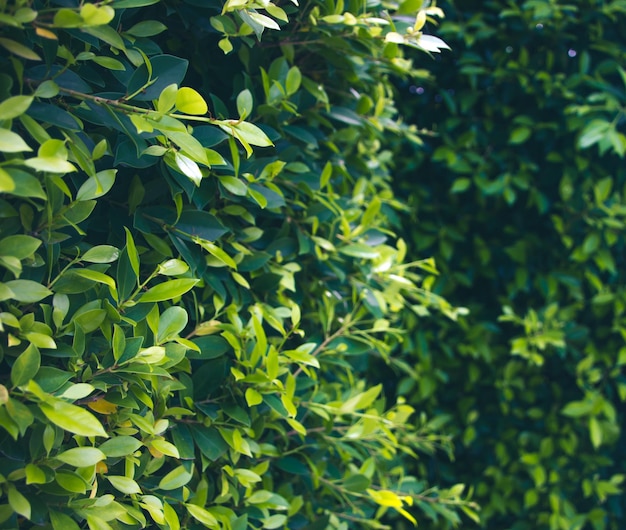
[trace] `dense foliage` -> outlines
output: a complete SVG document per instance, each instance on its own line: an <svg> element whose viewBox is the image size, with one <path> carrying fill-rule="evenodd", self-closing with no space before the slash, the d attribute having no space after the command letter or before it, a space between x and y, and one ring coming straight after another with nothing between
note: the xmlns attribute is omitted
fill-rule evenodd
<svg viewBox="0 0 626 530"><path fill-rule="evenodd" d="M626 396L625 302L626 144L625 2L617 0L527 1L519 2L498 1L480 2L460 1L441 4L448 17L437 31L453 49L435 65L431 81L403 85L402 114L436 133L421 151L404 152L396 167L405 174L398 189L411 194L414 217L407 231L415 255L434 255L442 273L434 289L453 303L467 306L471 313L458 323L414 320L415 333L403 344L406 358L419 377L406 377L397 390L415 407L448 420L447 431L457 437L455 464L443 462L429 470L438 481L464 482L474 485L483 528L521 530L618 529L626 525L623 485L626 458L623 428Z"/></svg>
<svg viewBox="0 0 626 530"><path fill-rule="evenodd" d="M364 376L372 356L387 363L402 334L395 323L432 309L455 319L458 312L429 290L435 270L430 260L406 261L407 245L397 236L398 212L405 207L390 191L388 138L393 134L417 142L414 128L397 121L388 75L409 75L413 69L398 45L436 52L446 44L421 28L441 11L418 2L299 2L277 4L247 0L116 0L107 2L22 0L0 3L0 218L0 328L0 527L107 530L124 528L325 529L375 527L423 518L457 523L462 512L476 518L460 484L441 491L401 463L450 445L431 421L400 399L391 401Z"/></svg>

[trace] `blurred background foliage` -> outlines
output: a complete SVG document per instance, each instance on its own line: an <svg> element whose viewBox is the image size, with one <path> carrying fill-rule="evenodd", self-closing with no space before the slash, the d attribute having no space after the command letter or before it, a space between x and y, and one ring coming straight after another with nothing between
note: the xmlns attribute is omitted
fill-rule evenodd
<svg viewBox="0 0 626 530"><path fill-rule="evenodd" d="M435 60L430 76L417 83L400 83L400 113L407 122L430 131L421 149L400 148L395 160L396 192L410 197L411 215L404 230L413 256L433 255L441 272L433 291L470 310L457 324L430 314L427 319L412 315L404 326L411 330L402 346L403 358L418 377L402 377L400 369L389 373L390 393L405 397L414 407L439 418L456 441L454 463L436 459L420 468L436 481L470 483L482 508L480 528L522 530L619 529L626 524L623 486L626 456L623 427L626 395L625 245L626 209L626 82L625 63L626 2L620 1L443 1L446 19L436 31L453 49Z"/></svg>

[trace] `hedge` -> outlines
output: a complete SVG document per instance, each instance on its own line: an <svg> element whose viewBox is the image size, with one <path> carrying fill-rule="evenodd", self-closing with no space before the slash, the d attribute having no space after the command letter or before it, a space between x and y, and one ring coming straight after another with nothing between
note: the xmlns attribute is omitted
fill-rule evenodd
<svg viewBox="0 0 626 530"><path fill-rule="evenodd" d="M463 512L475 518L475 507L460 484L446 489L406 471L406 461L451 445L432 419L400 399L389 400L366 375L372 357L388 362L404 331L396 326L411 312L439 311L454 319L459 312L429 289L435 270L429 258L407 261L407 244L398 236L400 212L407 207L390 189L390 136L417 142L416 129L397 119L390 76L412 76L415 70L399 45L437 53L446 43L421 29L442 11L410 0L395 5L379 2L303 2L114 0L101 2L25 0L0 4L0 61L0 265L0 323L3 331L0 352L0 527L109 530L127 528L320 529L377 528L428 517L456 524Z"/></svg>
<svg viewBox="0 0 626 530"><path fill-rule="evenodd" d="M404 231L415 256L433 255L442 273L433 291L470 310L457 325L433 315L424 321L414 318L404 326L416 328L404 345L405 360L418 377L406 377L394 394L406 397L408 403L432 416L449 417L444 431L456 438L456 462L421 468L439 482L471 484L481 508L481 529L615 529L624 527L624 402L626 398L624 244L626 181L625 90L624 1L569 1L449 2L441 5L448 15L438 32L453 49L432 67L432 79L401 84L401 113L415 125L434 131L421 150L404 151L396 166L404 173L395 193L409 195L414 218Z"/></svg>

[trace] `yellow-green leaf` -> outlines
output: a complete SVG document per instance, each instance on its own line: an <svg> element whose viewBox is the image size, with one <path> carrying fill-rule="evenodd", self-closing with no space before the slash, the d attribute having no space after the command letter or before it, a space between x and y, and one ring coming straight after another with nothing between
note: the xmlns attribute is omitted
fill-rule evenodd
<svg viewBox="0 0 626 530"><path fill-rule="evenodd" d="M181 87L176 94L176 108L181 112L192 115L205 115L208 111L208 105L202 96L195 90L189 87Z"/></svg>
<svg viewBox="0 0 626 530"><path fill-rule="evenodd" d="M38 404L46 417L53 423L66 431L84 436L99 436L108 438L108 436L99 420L92 414L86 410L78 406L59 400L52 400Z"/></svg>

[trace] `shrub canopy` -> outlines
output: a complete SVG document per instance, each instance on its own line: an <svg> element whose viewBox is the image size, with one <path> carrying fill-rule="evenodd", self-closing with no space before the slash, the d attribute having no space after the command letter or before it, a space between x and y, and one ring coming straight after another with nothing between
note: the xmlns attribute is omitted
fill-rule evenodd
<svg viewBox="0 0 626 530"><path fill-rule="evenodd" d="M419 377L406 377L398 390L414 407L442 417L449 415L448 431L458 439L456 463L437 467L440 479L474 484L484 529L608 529L624 527L624 403L626 399L624 303L624 242L626 182L625 90L624 3L619 1L544 2L458 2L441 4L448 16L438 32L454 50L434 66L432 81L404 85L401 114L413 117L413 123L436 131L424 150L405 153L397 167L406 168L398 193L410 194L414 218L406 233L416 255L433 255L443 273L434 290L471 311L458 325L441 320L405 324L417 331L402 345Z"/></svg>
<svg viewBox="0 0 626 530"><path fill-rule="evenodd" d="M119 0L96 3L42 1L1 2L0 160L0 322L3 332L0 353L0 527L104 530L128 528L318 529L383 528L382 520L428 518L459 522L458 507L476 517L460 486L442 490L407 472L402 460L447 444L432 422L401 399L390 401L364 376L371 356L386 360L401 337L396 325L405 313L438 309L454 319L457 311L429 290L434 269L431 260L406 262L407 246L397 235L399 211L405 207L390 190L388 136L393 134L415 141L415 128L397 121L389 75L411 75L413 65L402 55L401 44L435 52L446 44L421 30L441 10L416 3L292 2Z"/></svg>

